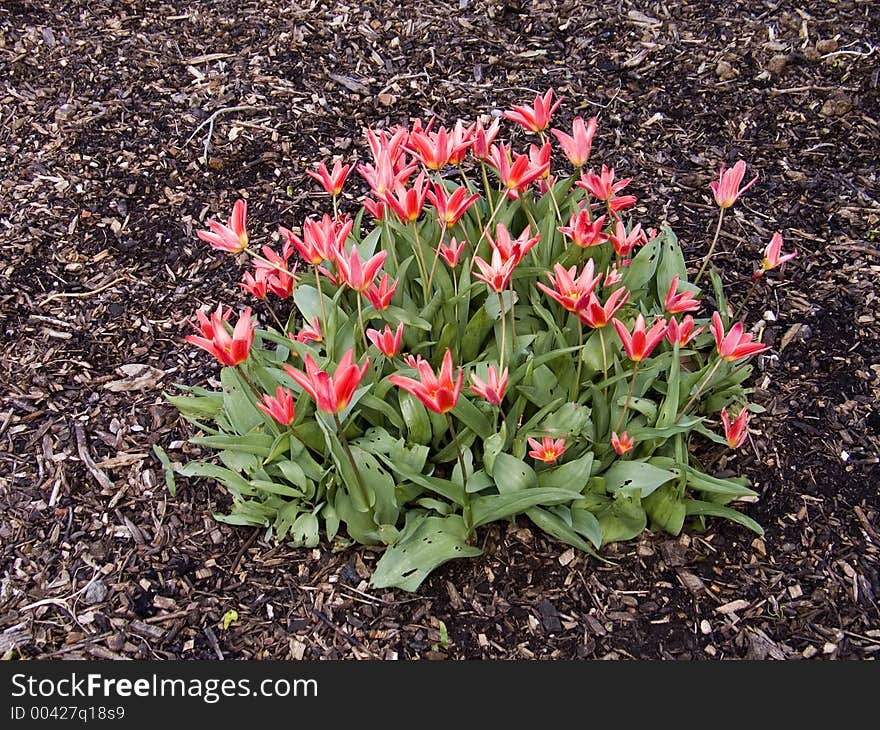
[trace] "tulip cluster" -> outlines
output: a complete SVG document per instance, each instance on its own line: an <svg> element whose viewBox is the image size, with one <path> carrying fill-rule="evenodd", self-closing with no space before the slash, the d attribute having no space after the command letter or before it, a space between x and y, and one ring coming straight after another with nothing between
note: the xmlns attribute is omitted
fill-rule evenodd
<svg viewBox="0 0 880 730"><path fill-rule="evenodd" d="M715 236L693 284L674 233L636 220L633 180L591 160L601 128L596 118L575 117L565 129L554 126L563 100L549 90L495 118L444 124L435 119L366 132L365 159L318 164L307 172L331 202L333 209L261 237L247 229L247 203L237 200L226 224L210 219L199 237L218 250L251 261L240 287L257 301L232 323L232 310L220 304L210 316L199 310L190 343L212 354L223 367L219 394L197 389L174 403L202 429L211 420L213 433L195 442L222 449L223 468L195 461L186 474L213 476L234 496L230 522L273 528L278 538L313 546L341 531L358 543L387 545L372 583L414 589L432 568L451 558L475 553L474 532L486 522L524 515L553 537L587 551L635 535L649 520L676 535L687 517L725 516L761 529L725 504L752 493L742 482L704 475L689 459L693 446L714 442L738 449L748 439L748 361L768 350L732 313L714 274L712 297L699 286L728 211L758 180L742 184L747 166L740 160L706 188L720 211ZM766 273L791 260L777 232L766 246L743 305ZM354 170L370 190L358 205L346 184Z"/></svg>

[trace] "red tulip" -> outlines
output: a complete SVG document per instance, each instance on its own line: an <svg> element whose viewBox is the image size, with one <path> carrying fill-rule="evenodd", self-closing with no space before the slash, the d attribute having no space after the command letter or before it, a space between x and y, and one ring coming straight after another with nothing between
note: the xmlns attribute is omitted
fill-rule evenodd
<svg viewBox="0 0 880 730"><path fill-rule="evenodd" d="M722 409L720 414L725 434L725 438L730 448L737 448L743 444L748 435L748 411L745 405L731 424L726 407Z"/></svg>
<svg viewBox="0 0 880 730"><path fill-rule="evenodd" d="M518 266L526 255L540 240L540 233L530 237L531 231L528 225L515 240L513 239L508 228L502 223L497 224L494 238L486 231L485 236L492 249L498 250L504 263L512 259Z"/></svg>
<svg viewBox="0 0 880 730"><path fill-rule="evenodd" d="M397 375L390 376L389 381L416 396L429 410L441 414L447 413L455 407L462 387L463 375L460 368L457 379L453 381L453 367L451 351L447 348L438 378L434 373L429 363L421 358L417 359L415 364L420 376L420 381Z"/></svg>
<svg viewBox="0 0 880 730"><path fill-rule="evenodd" d="M618 455L623 455L632 450L635 444L634 440L630 436L626 430L618 436L617 432L612 432L611 437L611 442L612 446Z"/></svg>
<svg viewBox="0 0 880 730"><path fill-rule="evenodd" d="M393 194L387 190L381 198L402 222L412 222L418 219L421 215L428 190L424 173L420 173L410 189L396 183Z"/></svg>
<svg viewBox="0 0 880 730"><path fill-rule="evenodd" d="M387 324L382 332L371 328L366 330L366 335L375 346L387 357L392 357L399 352L401 345L404 324L400 323L394 333Z"/></svg>
<svg viewBox="0 0 880 730"><path fill-rule="evenodd" d="M367 291L372 284L378 271L383 265L387 257L387 251L381 251L365 262L361 262L358 250L355 245L347 256L344 251L339 252L336 261L339 278L351 289L362 293Z"/></svg>
<svg viewBox="0 0 880 730"><path fill-rule="evenodd" d="M606 216L603 215L592 221L588 210L584 209L572 215L569 221L569 225L558 227L559 231L570 238L574 244L582 248L599 245L607 241L607 236L602 232Z"/></svg>
<svg viewBox="0 0 880 730"><path fill-rule="evenodd" d="M318 165L316 171L306 171L308 175L317 181L323 188L328 195L334 196L338 196L342 189L346 179L351 169L350 165L342 166L341 162L337 160L333 167L332 172L328 172L326 165L323 161Z"/></svg>
<svg viewBox="0 0 880 730"><path fill-rule="evenodd" d="M675 317L671 317L668 322L668 327L666 336L668 341L674 345L677 341L681 348L685 346L706 328L702 326L694 330L695 321L691 315L686 315L680 324L676 321Z"/></svg>
<svg viewBox="0 0 880 730"><path fill-rule="evenodd" d="M625 226L622 221L617 221L614 232L609 235L617 255L622 258L627 257L636 245L643 245L647 240L640 224L636 224L628 234Z"/></svg>
<svg viewBox="0 0 880 730"><path fill-rule="evenodd" d="M187 342L203 349L215 356L217 360L226 366L233 366L238 365L247 360L254 337L254 325L251 320L251 311L249 307L245 309L235 326L232 335L228 333L223 323L229 315L228 311L225 315L221 304L212 315L209 322L202 312L197 312L199 323L200 336L190 335L185 338Z"/></svg>
<svg viewBox="0 0 880 730"><path fill-rule="evenodd" d="M501 181L507 189L507 197L514 199L530 184L544 175L549 168L549 163L543 166L534 166L527 155L515 154L515 160L511 161L511 151L501 142L497 147L493 145L487 158L487 162L497 171Z"/></svg>
<svg viewBox="0 0 880 730"><path fill-rule="evenodd" d="M488 263L480 257L474 257L473 262L480 270L481 273L475 273L474 277L483 281L494 291L500 293L506 289L517 263L514 258L504 261L499 248L493 247L492 252L491 263Z"/></svg>
<svg viewBox="0 0 880 730"><path fill-rule="evenodd" d="M428 132L412 131L409 135L409 145L408 150L430 170L439 170L450 163L453 156L460 160L465 154L471 143L469 135L462 129L457 133L450 133L445 127L441 127L435 132Z"/></svg>
<svg viewBox="0 0 880 730"><path fill-rule="evenodd" d="M468 196L466 187L460 186L450 195L445 186L439 183L433 183L433 190L428 190L426 196L434 206L439 220L449 227L455 225L468 209L481 197L475 194Z"/></svg>
<svg viewBox="0 0 880 730"><path fill-rule="evenodd" d="M590 294L589 301L576 313L582 322L593 328L601 328L607 325L615 313L622 307L629 297L629 293L625 287L620 287L609 296L605 304L601 305L599 300L594 293Z"/></svg>
<svg viewBox="0 0 880 730"><path fill-rule="evenodd" d="M264 300L268 292L268 271L265 269L255 269L254 273L246 272L240 285L246 291L260 300Z"/></svg>
<svg viewBox="0 0 880 730"><path fill-rule="evenodd" d="M277 422L282 425L289 426L295 419L295 411L293 398L292 394L281 386L278 386L274 397L268 394L263 394L261 403L257 403L257 407L271 417Z"/></svg>
<svg viewBox="0 0 880 730"><path fill-rule="evenodd" d="M598 283L602 278L602 274L594 275L594 262L591 258L586 264L580 274L576 276L576 266L567 270L559 263L554 264L555 278L552 274L548 275L553 289L538 281L537 287L543 291L565 308L567 311L575 313L585 307Z"/></svg>
<svg viewBox="0 0 880 730"><path fill-rule="evenodd" d="M380 222L383 221L387 207L383 201L375 201L370 198L364 198L363 204L367 211L372 215L375 220Z"/></svg>
<svg viewBox="0 0 880 730"><path fill-rule="evenodd" d="M647 332L644 318L640 313L636 320L632 334L628 330L624 324L617 319L613 318L613 324L622 342L628 357L634 362L640 362L649 356L652 351L666 335L668 325L664 319L658 319Z"/></svg>
<svg viewBox="0 0 880 730"><path fill-rule="evenodd" d="M235 254L239 253L248 247L249 239L246 228L247 204L245 200L241 199L235 202L232 214L225 225L212 219L207 221L211 231L200 230L196 233L201 240L209 243L213 248Z"/></svg>
<svg viewBox="0 0 880 730"><path fill-rule="evenodd" d="M499 376L495 365L489 365L487 375L487 382L482 381L476 374L472 373L471 378L472 384L469 389L491 404L496 406L500 405L503 399L507 384L508 378L508 368L505 367Z"/></svg>
<svg viewBox="0 0 880 730"><path fill-rule="evenodd" d="M302 240L286 228L279 227L279 233L289 244L293 246L304 260L309 263L317 266L325 261L334 259L337 251L343 247L353 227L353 223L350 219L336 220L325 214L319 222L310 217L303 222L303 236Z"/></svg>
<svg viewBox="0 0 880 730"><path fill-rule="evenodd" d="M477 159L486 160L490 152L490 148L498 134L500 127L500 122L498 118L495 118L487 129L485 128L481 120L478 120L475 126L472 146L471 148L472 152Z"/></svg>
<svg viewBox="0 0 880 730"><path fill-rule="evenodd" d="M396 290L398 283L397 279L390 283L388 274L383 274L382 278L378 286L373 282L365 293L367 298L376 310L382 310L387 309Z"/></svg>
<svg viewBox="0 0 880 730"><path fill-rule="evenodd" d="M717 311L713 314L712 323L710 329L715 339L717 349L721 358L728 361L735 361L771 349L759 342L753 342L751 334L743 332L743 325L738 321L725 336L723 324L720 315Z"/></svg>
<svg viewBox="0 0 880 730"><path fill-rule="evenodd" d="M694 299L693 292L689 290L685 291L680 294L675 294L678 286L679 277L675 276L671 283L665 298L664 305L666 311L672 314L698 310L701 306L699 300Z"/></svg>
<svg viewBox="0 0 880 730"><path fill-rule="evenodd" d="M585 189L598 199L606 202L611 200L618 192L626 187L631 181L630 177L614 183L615 172L613 168L609 169L606 165L602 165L601 174L598 175L591 171L582 175L580 180L575 184L579 187Z"/></svg>
<svg viewBox="0 0 880 730"><path fill-rule="evenodd" d="M465 245L465 241L458 243L454 237L446 244L442 244L435 250L451 268L455 268L459 261Z"/></svg>
<svg viewBox="0 0 880 730"><path fill-rule="evenodd" d="M722 163L720 170L719 180L710 182L710 186L717 205L723 209L732 206L740 196L753 186L758 179L757 175L748 183L744 187L740 188L746 169L746 163L740 159L731 169L726 169Z"/></svg>
<svg viewBox="0 0 880 730"><path fill-rule="evenodd" d="M546 142L540 149L537 145L530 144L528 153L530 165L534 168L543 170L538 179L539 180L549 180L550 176L551 158L552 151L550 143Z"/></svg>
<svg viewBox="0 0 880 730"><path fill-rule="evenodd" d="M553 89L551 88L542 96L536 95L532 106L516 105L502 114L505 118L519 124L529 131L536 132L541 132L549 126L551 117L562 101L561 97L553 104Z"/></svg>
<svg viewBox="0 0 880 730"><path fill-rule="evenodd" d="M597 128L597 117L592 117L586 124L580 115L573 120L573 128L571 136L557 129L551 129L552 133L557 139L566 156L575 168L582 168L590 157L592 141Z"/></svg>
<svg viewBox="0 0 880 730"><path fill-rule="evenodd" d="M553 463L566 451L565 438L560 438L555 440L550 437L543 437L540 442L533 438L528 438L528 444L533 448L529 452L529 456L546 463Z"/></svg>
<svg viewBox="0 0 880 730"><path fill-rule="evenodd" d="M306 324L294 338L297 341L302 343L311 342L319 342L323 341L323 336L318 318L314 317L311 321L311 324Z"/></svg>
<svg viewBox="0 0 880 730"><path fill-rule="evenodd" d="M304 373L288 365L284 365L285 370L315 401L318 408L327 413L335 414L345 409L367 370L370 358L366 358L361 368L354 364L354 350L350 349L342 357L332 377L326 372L318 369L312 357L307 354L304 359L306 372Z"/></svg>
<svg viewBox="0 0 880 730"><path fill-rule="evenodd" d="M776 268L786 262L795 258L797 254L793 252L789 254L781 255L782 239L781 233L776 232L773 236L770 242L766 247L761 265L760 271L765 272Z"/></svg>

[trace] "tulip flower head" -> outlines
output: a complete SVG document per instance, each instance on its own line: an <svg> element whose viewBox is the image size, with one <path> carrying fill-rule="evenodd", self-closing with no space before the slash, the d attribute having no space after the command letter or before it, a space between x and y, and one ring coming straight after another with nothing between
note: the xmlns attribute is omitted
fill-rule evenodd
<svg viewBox="0 0 880 730"><path fill-rule="evenodd" d="M631 177L615 182L614 183L615 172L613 168L610 169L604 164L599 175L591 171L582 175L576 185L586 190L592 195L598 199L607 202L614 198L618 192L626 188L631 181Z"/></svg>
<svg viewBox="0 0 880 730"><path fill-rule="evenodd" d="M337 414L346 408L368 368L369 358L365 359L363 366L359 368L354 362L354 350L350 349L342 357L332 377L326 372L319 369L311 356L307 354L304 359L306 372L304 373L288 365L283 366L285 370L296 383L315 400L317 407L326 413Z"/></svg>
<svg viewBox="0 0 880 730"><path fill-rule="evenodd" d="M735 419L731 423L726 407L722 409L720 415L725 434L725 438L730 448L735 449L742 445L745 441L748 435L748 411L745 405Z"/></svg>
<svg viewBox="0 0 880 730"><path fill-rule="evenodd" d="M713 316L710 328L715 340L718 353L722 359L732 362L768 350L769 346L753 341L752 335L744 332L742 323L737 321L726 335L720 315L716 310Z"/></svg>
<svg viewBox="0 0 880 730"><path fill-rule="evenodd" d="M451 268L455 268L458 264L465 245L465 241L457 242L453 236L447 244L441 243L436 251L439 255Z"/></svg>
<svg viewBox="0 0 880 730"><path fill-rule="evenodd" d="M416 221L421 215L428 190L424 173L421 173L416 179L411 187L407 188L400 184L395 185L394 192L386 191L382 197L387 206L393 211L400 221L404 223Z"/></svg>
<svg viewBox="0 0 880 730"><path fill-rule="evenodd" d="M388 381L407 391L416 397L430 410L439 414L446 414L455 407L460 394L463 382L463 374L460 368L456 379L453 378L453 366L451 350L447 347L439 375L435 375L430 365L427 361L420 358L416 360L415 365L420 377L418 381L407 377L396 375L391 375Z"/></svg>
<svg viewBox="0 0 880 730"><path fill-rule="evenodd" d="M666 335L668 325L664 319L658 319L648 331L643 316L638 314L632 334L628 330L625 325L616 318L612 320L614 326L622 342L628 357L634 362L639 362L648 357L653 350Z"/></svg>
<svg viewBox="0 0 880 730"><path fill-rule="evenodd" d="M295 340L302 343L313 342L323 342L323 336L318 317L313 317L310 324L305 325L295 337Z"/></svg>
<svg viewBox="0 0 880 730"><path fill-rule="evenodd" d="M624 455L633 449L635 443L632 437L628 434L627 430L618 435L616 431L611 433L611 444L615 451L619 455Z"/></svg>
<svg viewBox="0 0 880 730"><path fill-rule="evenodd" d="M490 149L499 132L500 126L500 120L496 117L486 129L481 120L477 120L474 130L471 150L474 156L480 160L486 160L490 152Z"/></svg>
<svg viewBox="0 0 880 730"><path fill-rule="evenodd" d="M379 269L384 265L388 252L383 250L373 256L365 262L361 261L357 247L353 246L350 252L346 255L344 251L339 253L336 258L337 269L340 279L352 290L363 293L367 291L373 283Z"/></svg>
<svg viewBox="0 0 880 730"><path fill-rule="evenodd" d="M274 397L268 394L263 394L260 403L257 403L257 407L283 426L288 426L292 424L295 419L295 411L292 393L281 386L278 386Z"/></svg>
<svg viewBox="0 0 880 730"><path fill-rule="evenodd" d="M701 306L699 300L695 299L692 291L687 290L679 294L676 293L679 281L679 277L675 276L671 282L664 301L664 308L669 314L674 314L698 310Z"/></svg>
<svg viewBox="0 0 880 730"><path fill-rule="evenodd" d="M613 316L625 303L628 299L630 294L626 287L619 287L609 296L603 306L594 291L591 295L585 305L577 311L578 317L591 328L601 328L607 326Z"/></svg>
<svg viewBox="0 0 880 730"><path fill-rule="evenodd" d="M373 344L387 357L392 357L399 352L401 345L404 324L401 322L397 327L395 332L392 332L390 326L386 324L382 332L371 328L366 330L366 335Z"/></svg>
<svg viewBox="0 0 880 730"><path fill-rule="evenodd" d="M235 254L242 252L248 247L249 239L246 228L247 204L245 200L239 199L234 204L232 214L225 225L213 219L207 221L210 231L201 230L196 233L200 239L210 244L212 248Z"/></svg>
<svg viewBox="0 0 880 730"><path fill-rule="evenodd" d="M264 300L267 296L268 292L268 270L264 269L255 269L254 273L246 272L243 276L240 286L250 294L260 300Z"/></svg>
<svg viewBox="0 0 880 730"><path fill-rule="evenodd" d="M533 448L529 452L529 456L546 463L554 463L566 451L565 438L560 438L555 440L551 437L543 437L540 442L533 438L528 438L528 444Z"/></svg>
<svg viewBox="0 0 880 730"><path fill-rule="evenodd" d="M609 235L617 255L621 258L628 257L636 245L643 245L647 240L646 236L640 224L636 224L628 233L622 221L617 221L614 232Z"/></svg>
<svg viewBox="0 0 880 730"><path fill-rule="evenodd" d="M485 282L489 288L496 292L501 293L506 289L517 263L515 257L504 261L499 248L493 246L492 251L491 264L477 255L472 262L480 269L480 273L474 273L474 277Z"/></svg>
<svg viewBox="0 0 880 730"><path fill-rule="evenodd" d="M507 189L507 196L512 199L516 199L531 183L540 178L549 170L549 161L543 165L533 165L528 155L516 154L512 160L510 151L502 142L497 147L493 145L487 158L488 164L495 169L502 183Z"/></svg>
<svg viewBox="0 0 880 730"><path fill-rule="evenodd" d="M316 171L306 171L308 175L317 181L329 196L338 196L341 192L347 177L351 169L351 165L343 165L337 160L334 165L332 171L328 171L325 163L321 162L317 167Z"/></svg>
<svg viewBox="0 0 880 730"><path fill-rule="evenodd" d="M473 372L470 377L472 382L470 390L477 394L492 405L499 406L503 399L508 380L508 368L504 368L500 375L499 375L495 365L489 365L487 373L487 378L486 383L475 374Z"/></svg>
<svg viewBox="0 0 880 730"><path fill-rule="evenodd" d="M558 141L564 153L574 167L579 169L585 165L590 157L592 141L597 128L597 118L593 117L586 123L581 116L573 119L573 128L571 136L557 129L550 130Z"/></svg>
<svg viewBox="0 0 880 730"><path fill-rule="evenodd" d="M201 312L197 312L199 324L200 335L190 335L185 338L187 342L203 349L215 356L218 361L225 366L236 366L247 360L254 337L254 324L251 320L251 307L245 309L235 326L231 335L227 331L224 325L224 320L229 317L229 313L224 314L222 305L219 305L209 320Z"/></svg>
<svg viewBox="0 0 880 730"><path fill-rule="evenodd" d="M685 346L705 329L704 325L694 330L695 322L691 315L686 315L679 325L675 317L671 317L668 322L668 327L666 335L668 341L673 345L677 342L681 348Z"/></svg>
<svg viewBox="0 0 880 730"><path fill-rule="evenodd" d="M467 189L463 186L459 187L450 195L445 186L439 183L434 183L433 190L428 190L426 194L427 198L434 206L438 219L448 227L455 225L469 208L481 197L475 194L469 196Z"/></svg>
<svg viewBox="0 0 880 730"><path fill-rule="evenodd" d="M576 266L566 270L559 262L554 265L555 278L552 274L548 275L553 288L551 288L540 282L536 283L537 287L543 291L565 308L569 312L577 313L586 306L595 288L603 276L602 272L594 276L594 262L591 258L586 264L580 274L576 276Z"/></svg>
<svg viewBox="0 0 880 730"><path fill-rule="evenodd" d="M589 211L585 209L572 215L569 221L569 225L558 227L559 231L570 238L575 245L582 248L600 245L609 239L602 231L607 216L603 215L591 221Z"/></svg>
<svg viewBox="0 0 880 730"><path fill-rule="evenodd" d="M387 309L395 293L398 283L398 278L391 284L388 274L383 274L379 284L372 283L366 292L366 297L377 311Z"/></svg>
<svg viewBox="0 0 880 730"><path fill-rule="evenodd" d="M504 118L519 124L527 130L537 133L544 131L549 126L552 115L564 99L560 98L553 102L554 89L550 88L543 96L536 95L531 107L523 105L516 105L503 113Z"/></svg>
<svg viewBox="0 0 880 730"><path fill-rule="evenodd" d="M500 251L502 262L514 260L516 265L522 262L526 255L540 240L540 234L531 237L531 229L527 226L517 238L513 239L508 228L503 224L499 223L496 227L494 238L486 229L485 236L492 249Z"/></svg>
<svg viewBox="0 0 880 730"><path fill-rule="evenodd" d="M718 182L713 180L710 184L716 203L720 208L725 209L732 206L742 194L755 184L758 179L757 174L746 186L740 187L746 171L746 163L740 159L732 168L728 169L722 164L720 170Z"/></svg>
<svg viewBox="0 0 880 730"><path fill-rule="evenodd" d="M777 232L772 237L771 241L766 247L760 269L762 273L776 268L788 261L793 259L797 256L796 251L789 254L781 255L781 249L783 241L781 233Z"/></svg>

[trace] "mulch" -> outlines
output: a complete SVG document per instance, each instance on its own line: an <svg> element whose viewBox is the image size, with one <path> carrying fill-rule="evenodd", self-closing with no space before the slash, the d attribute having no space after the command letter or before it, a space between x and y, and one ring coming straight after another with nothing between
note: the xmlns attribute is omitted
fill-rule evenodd
<svg viewBox="0 0 880 730"><path fill-rule="evenodd" d="M0 655L49 658L874 658L880 645L880 456L880 251L878 55L880 20L873 0L844 0L818 8L782 3L508 1L435 3L237 1L212 3L12 0L0 6L0 316L3 340L0 367ZM704 251L715 216L706 191L721 162L745 158L762 179L732 211L717 258L733 299L743 295L755 260L775 229L801 253L782 274L768 277L747 318L773 348L754 373L755 400L766 407L747 445L731 456L706 443L699 455L717 471L748 475L762 496L746 510L767 528L763 540L721 521L675 540L658 533L608 548L604 565L546 539L525 521L481 530L484 558L445 565L414 595L367 588L375 553L353 549L294 550L211 518L225 498L215 484L183 479L171 498L151 445L160 443L177 462L196 453L185 442L190 430L162 400L174 383L203 384L218 376L208 356L181 343L198 306L239 301L238 266L195 239L206 215L224 214L238 195L247 195L257 241L325 205L303 170L324 156L363 154L362 127L436 115L443 122L518 103L551 86L567 97L558 126L576 114L601 116L593 157L634 178L641 221L673 225L693 263ZM223 617L232 609L239 617L224 629Z"/></svg>

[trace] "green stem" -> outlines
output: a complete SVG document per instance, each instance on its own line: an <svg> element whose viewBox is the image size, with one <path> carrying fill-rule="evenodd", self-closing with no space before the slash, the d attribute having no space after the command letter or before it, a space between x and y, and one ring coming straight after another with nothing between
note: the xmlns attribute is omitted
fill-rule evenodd
<svg viewBox="0 0 880 730"><path fill-rule="evenodd" d="M715 364L692 397L688 401L676 417L675 422L676 424L702 393L720 366L724 359L719 358Z"/></svg>
<svg viewBox="0 0 880 730"><path fill-rule="evenodd" d="M394 268L394 274L396 274L399 267L396 250L396 241L390 231L387 217L382 221L383 233L390 242L389 248Z"/></svg>
<svg viewBox="0 0 880 730"><path fill-rule="evenodd" d="M366 335L363 316L362 301L362 296L360 292L357 292L357 301L358 319L361 331L364 348L364 353L366 353L369 347Z"/></svg>
<svg viewBox="0 0 880 730"><path fill-rule="evenodd" d="M503 372L504 366L505 355L506 349L506 315L504 308L503 298L501 292L496 292L499 300L499 310L501 321L501 343L499 361L499 370Z"/></svg>
<svg viewBox="0 0 880 730"><path fill-rule="evenodd" d="M758 277L753 279L746 295L737 309L733 317L733 321L738 321L747 304L757 287L757 285L761 277Z"/></svg>
<svg viewBox="0 0 880 730"><path fill-rule="evenodd" d="M244 381L250 388L253 393L256 397L258 402L262 400L262 394L256 387L250 379L244 369L243 365L239 364L236 368Z"/></svg>
<svg viewBox="0 0 880 730"><path fill-rule="evenodd" d="M333 193L332 198L332 203L334 214L334 219L338 219L338 208L337 195Z"/></svg>
<svg viewBox="0 0 880 730"><path fill-rule="evenodd" d="M440 248L443 244L447 229L447 225L445 221L441 221L441 232L440 239L437 246L434 251L434 255L430 272L428 276L428 287L429 291L432 291L431 287L439 257Z"/></svg>
<svg viewBox="0 0 880 730"><path fill-rule="evenodd" d="M634 391L639 367L639 361L635 361L632 378L623 410L614 429L615 432L620 433L620 429L626 417Z"/></svg>
<svg viewBox="0 0 880 730"><path fill-rule="evenodd" d="M604 334L604 327L600 327L599 330L600 346L601 344L603 367L603 372L604 380L607 381L608 377L608 369L606 348Z"/></svg>
<svg viewBox="0 0 880 730"><path fill-rule="evenodd" d="M467 491L467 473L462 451L451 414L447 412L447 419L453 442L455 446L458 460L462 475L463 497L463 518L467 531L467 536L469 540L473 530L473 522L469 495Z"/></svg>
<svg viewBox="0 0 880 730"><path fill-rule="evenodd" d="M580 386L583 357L583 324L578 316L575 314L577 320L578 332L578 360L575 379L573 385L570 395L570 401L576 401L580 393Z"/></svg>
<svg viewBox="0 0 880 730"><path fill-rule="evenodd" d="M426 306L430 300L428 286L428 275L423 253L422 246L417 224L414 220L412 223L414 232L416 254L419 265L422 278L422 283L424 302Z"/></svg>
<svg viewBox="0 0 880 730"><path fill-rule="evenodd" d="M708 252L694 281L695 286L699 282L708 265L713 253L720 235L725 209L721 207L716 228L715 233Z"/></svg>
<svg viewBox="0 0 880 730"><path fill-rule="evenodd" d="M361 474L355 461L337 413L332 413L333 417L342 446L355 475L358 486L361 492L361 496L363 504L369 504L367 491Z"/></svg>

